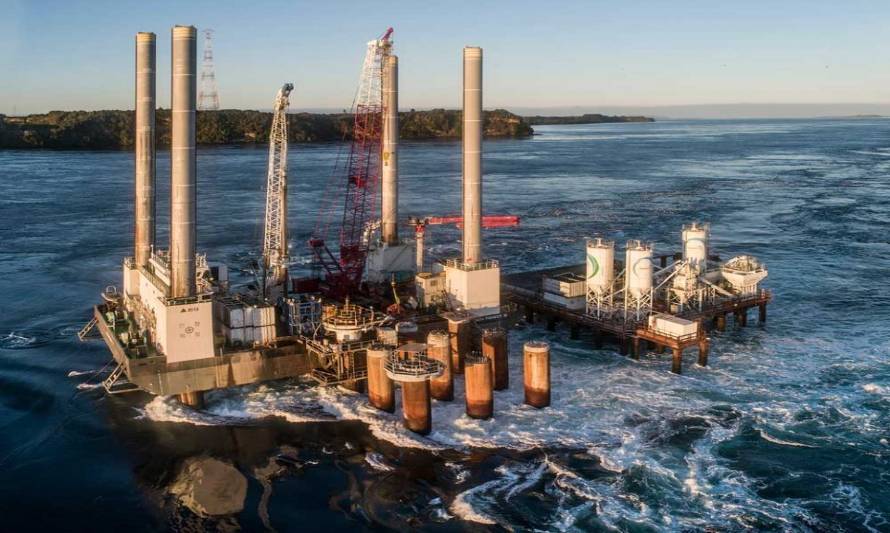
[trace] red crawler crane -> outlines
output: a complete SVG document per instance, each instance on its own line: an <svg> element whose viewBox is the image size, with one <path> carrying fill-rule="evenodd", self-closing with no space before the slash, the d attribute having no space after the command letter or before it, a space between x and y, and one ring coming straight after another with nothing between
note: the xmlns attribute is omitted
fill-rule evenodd
<svg viewBox="0 0 890 533"><path fill-rule="evenodd" d="M376 197L379 186L382 130L383 126L382 81L382 66L391 49L390 38L394 30L390 27L382 37L369 43L363 66L362 75L353 110L354 116L353 135L346 167L346 186L345 201L339 235L339 259L335 257L326 244L323 236L314 236L310 242L316 264L324 270L328 296L340 299L359 289L368 252L368 239L369 223L374 219L376 212Z"/></svg>

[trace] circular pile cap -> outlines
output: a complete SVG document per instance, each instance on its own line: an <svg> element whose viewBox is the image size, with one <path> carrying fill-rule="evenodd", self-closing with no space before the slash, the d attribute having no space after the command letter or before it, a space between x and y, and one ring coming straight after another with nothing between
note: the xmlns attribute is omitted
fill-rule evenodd
<svg viewBox="0 0 890 533"><path fill-rule="evenodd" d="M386 360L384 364L384 369L388 377L394 381L403 382L421 382L441 375L444 370L444 365L439 361L430 359L425 356L419 356L407 358L402 358L395 355L390 355Z"/></svg>

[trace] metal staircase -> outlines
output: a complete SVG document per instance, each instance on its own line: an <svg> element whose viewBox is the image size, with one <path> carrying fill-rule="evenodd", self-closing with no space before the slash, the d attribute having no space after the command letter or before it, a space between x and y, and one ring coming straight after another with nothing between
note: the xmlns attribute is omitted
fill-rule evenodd
<svg viewBox="0 0 890 533"><path fill-rule="evenodd" d="M97 324L97 318L93 317L77 334L78 339L81 341L85 341L86 338L98 336L98 332L93 331Z"/></svg>
<svg viewBox="0 0 890 533"><path fill-rule="evenodd" d="M121 394L140 390L139 387L129 381L125 375L124 367L122 364L118 364L108 377L102 383L103 387L108 394Z"/></svg>

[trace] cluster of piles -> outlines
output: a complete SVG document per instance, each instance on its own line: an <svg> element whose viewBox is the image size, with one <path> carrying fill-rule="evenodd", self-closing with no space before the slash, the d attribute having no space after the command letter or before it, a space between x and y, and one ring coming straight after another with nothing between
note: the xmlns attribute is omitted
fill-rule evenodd
<svg viewBox="0 0 890 533"><path fill-rule="evenodd" d="M464 374L466 411L467 416L478 419L490 419L494 412L494 391L509 389L507 334L505 330L497 328L483 331L480 340L481 350L475 350L472 334L472 321L457 319L449 322L449 331L433 331L428 334L426 343L408 343L395 348L382 344L375 345L367 351L368 396L370 405L382 411L395 413L395 387L397 382L401 389L404 425L410 430L423 435L429 434L432 428L431 400L454 401L454 379L456 375ZM544 342L527 342L524 347L524 371L525 403L536 408L548 407L550 403L550 368L549 345Z"/></svg>

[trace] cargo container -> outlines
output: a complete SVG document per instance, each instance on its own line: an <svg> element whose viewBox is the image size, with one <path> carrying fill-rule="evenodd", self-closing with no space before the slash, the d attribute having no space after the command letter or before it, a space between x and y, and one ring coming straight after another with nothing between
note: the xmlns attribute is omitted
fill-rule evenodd
<svg viewBox="0 0 890 533"><path fill-rule="evenodd" d="M661 313L653 313L649 318L649 328L659 334L674 338L679 338L698 334L698 323L675 316Z"/></svg>

